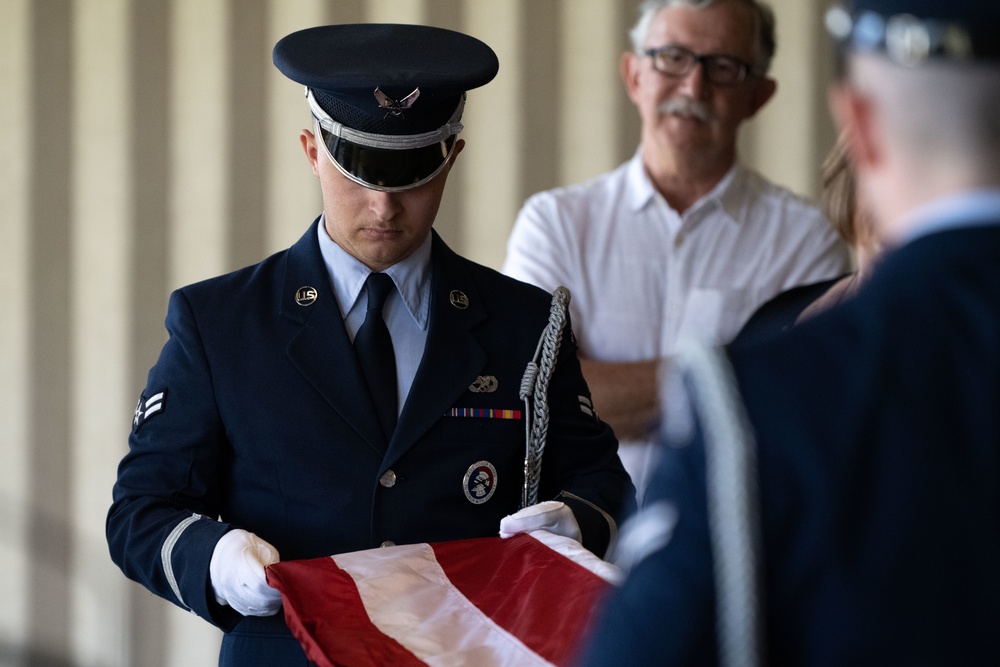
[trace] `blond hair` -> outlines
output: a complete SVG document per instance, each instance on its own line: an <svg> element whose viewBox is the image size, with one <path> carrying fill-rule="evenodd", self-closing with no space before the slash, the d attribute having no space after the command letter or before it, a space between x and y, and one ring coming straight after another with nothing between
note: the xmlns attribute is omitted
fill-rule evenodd
<svg viewBox="0 0 1000 667"><path fill-rule="evenodd" d="M824 159L820 169L820 174L822 190L820 200L822 208L834 229L844 241L853 246L858 241L858 232L855 219L858 214L857 194L854 172L849 159L846 138L842 134Z"/></svg>

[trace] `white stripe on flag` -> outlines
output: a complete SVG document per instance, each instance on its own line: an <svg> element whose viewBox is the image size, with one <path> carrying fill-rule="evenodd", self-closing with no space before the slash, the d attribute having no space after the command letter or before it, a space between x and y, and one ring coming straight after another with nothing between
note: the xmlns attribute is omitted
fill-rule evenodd
<svg viewBox="0 0 1000 667"><path fill-rule="evenodd" d="M530 531L529 535L556 552L580 565L611 584L620 585L624 579L624 574L621 568L598 557L584 547L578 542L570 538L555 534L545 530Z"/></svg>
<svg viewBox="0 0 1000 667"><path fill-rule="evenodd" d="M604 562L572 540L543 531L504 539L495 537L388 547L328 557L275 563L267 568L267 583L281 591L286 621L311 661L321 667L349 665L414 667L428 665L443 667L474 664L478 667L536 665L569 665L596 612L601 597L620 576L619 568Z"/></svg>
<svg viewBox="0 0 1000 667"><path fill-rule="evenodd" d="M381 632L394 639L429 665L440 667L474 664L487 665L551 665L513 635L497 625L454 587L438 563L432 548L425 543L332 556L333 560L354 579L371 621Z"/></svg>

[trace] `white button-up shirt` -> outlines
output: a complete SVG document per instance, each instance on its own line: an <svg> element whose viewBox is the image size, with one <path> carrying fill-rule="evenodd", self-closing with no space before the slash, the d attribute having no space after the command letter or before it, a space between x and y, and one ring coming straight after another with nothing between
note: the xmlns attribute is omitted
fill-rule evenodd
<svg viewBox="0 0 1000 667"><path fill-rule="evenodd" d="M758 306L785 289L841 275L851 269L851 253L816 206L736 164L714 188L682 214L673 209L652 185L638 153L617 169L583 183L535 194L523 205L510 237L503 272L551 291L561 284L571 291L570 311L582 356L603 361L622 362L651 360L671 355L684 337L696 337L716 343L728 343ZM622 457L638 488L645 485L649 455L636 453L645 463L630 464L629 447L622 447Z"/></svg>

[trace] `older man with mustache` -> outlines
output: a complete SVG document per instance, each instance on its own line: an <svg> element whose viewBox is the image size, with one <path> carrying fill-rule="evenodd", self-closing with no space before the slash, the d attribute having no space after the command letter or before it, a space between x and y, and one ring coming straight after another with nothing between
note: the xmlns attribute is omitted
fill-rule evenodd
<svg viewBox="0 0 1000 667"><path fill-rule="evenodd" d="M621 71L627 92L642 120L640 145L632 160L585 183L538 193L525 202L510 238L504 272L550 290L562 284L572 292L571 310L585 374L597 409L621 439L620 454L641 495L656 455L650 432L657 419L656 369L660 359L673 353L678 341L688 336L728 343L759 304L790 287L841 275L850 269L849 252L815 207L739 164L737 153L737 130L772 98L777 83L766 75L775 49L773 13L758 0L650 0L641 5L639 20L631 32L633 49L621 57Z"/></svg>

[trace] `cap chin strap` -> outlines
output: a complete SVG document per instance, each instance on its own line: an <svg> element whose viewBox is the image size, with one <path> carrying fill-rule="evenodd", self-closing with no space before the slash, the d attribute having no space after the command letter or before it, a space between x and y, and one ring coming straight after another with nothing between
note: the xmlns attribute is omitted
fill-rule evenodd
<svg viewBox="0 0 1000 667"><path fill-rule="evenodd" d="M436 130L414 135L386 135L363 132L347 127L331 118L316 100L311 89L306 87L305 92L311 112L322 129L333 135L356 144L372 148L392 150L403 150L426 147L443 141L461 132L464 126L459 121L462 115L466 99L465 92L461 95L458 105L447 123Z"/></svg>

